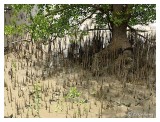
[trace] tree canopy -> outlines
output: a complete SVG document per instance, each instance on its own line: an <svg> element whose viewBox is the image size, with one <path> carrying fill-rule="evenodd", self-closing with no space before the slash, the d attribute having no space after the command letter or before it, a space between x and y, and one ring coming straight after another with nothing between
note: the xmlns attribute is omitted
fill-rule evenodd
<svg viewBox="0 0 160 122"><path fill-rule="evenodd" d="M99 28L104 29L108 28L112 31L114 25L119 27L122 23L126 23L126 25L130 25L130 26L138 24L147 24L156 20L156 5L154 4L122 4L118 5L114 4L55 4L57 5L51 4L36 4L38 5L30 4L14 4L16 5L11 5L11 7L13 11L13 17L12 15L13 24L11 25L6 25L5 28L5 33L8 34L14 33L15 31L22 32L19 30L25 30L31 32L32 36L34 39L43 38L47 38L51 35L57 36L58 37L62 37L67 34L72 34L75 29L82 31L78 28L88 19L92 19L93 21ZM29 24L16 25L17 18L18 14L20 11L26 13L28 18ZM37 8L37 11L35 15L33 15L33 9Z"/></svg>

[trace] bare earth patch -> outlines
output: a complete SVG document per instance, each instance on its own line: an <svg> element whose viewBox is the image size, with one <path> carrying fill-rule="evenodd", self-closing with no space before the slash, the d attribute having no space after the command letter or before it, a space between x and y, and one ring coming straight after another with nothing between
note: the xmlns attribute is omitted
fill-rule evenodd
<svg viewBox="0 0 160 122"><path fill-rule="evenodd" d="M48 72L44 72L45 77L42 77L42 70L43 65L39 66L34 64L34 62L29 62L27 67L26 60L22 59L17 59L12 53L5 55L5 72L4 76L5 80L4 93L4 117L23 118L31 118L35 117L48 118L85 118L99 118L130 117L128 118L137 117L156 117L156 98L155 89L151 88L147 88L145 85L134 83L127 83L123 84L123 82L118 80L113 76L105 76L97 78L92 76L90 72L82 69L78 66L72 64L68 67L55 68L49 69L53 71L49 74ZM66 97L69 92L71 88L76 88L80 95L74 99L70 99Z"/></svg>

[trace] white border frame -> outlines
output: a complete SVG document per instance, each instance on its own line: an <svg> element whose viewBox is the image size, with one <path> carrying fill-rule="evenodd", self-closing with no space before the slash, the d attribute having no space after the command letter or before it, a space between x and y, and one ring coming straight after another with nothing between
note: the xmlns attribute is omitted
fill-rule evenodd
<svg viewBox="0 0 160 122"><path fill-rule="evenodd" d="M36 119L32 118L25 119L24 118L20 119L14 118L9 119L3 118L4 116L4 42L3 44L4 36L4 4L46 4L72 4L70 3L79 4L102 4L132 4L156 4L156 26L157 32L160 32L159 27L160 20L159 19L160 15L159 12L160 4L158 4L158 0L116 0L76 0L74 3L73 0L50 0L8 0L1 0L0 3L0 9L1 13L0 18L1 18L0 25L0 38L1 36L0 45L0 57L1 61L0 66L1 71L0 74L0 97L1 95L0 104L0 119L3 121L11 121L15 122L22 121L26 121L28 122L28 120L29 119L29 121L33 121ZM125 118L120 119L118 118L108 118L100 119L96 118L88 119L64 119L66 118L60 119L54 118L49 119L45 118L38 118L37 121L41 122L48 121L67 121L65 120L72 122L79 121L120 121L122 120L123 122L127 121L146 121L144 122L151 121L156 121L159 119L158 115L160 115L159 109L160 111L160 105L158 104L159 100L159 88L160 88L159 84L160 84L158 75L159 75L160 61L160 57L159 53L160 49L160 40L159 36L156 35L156 40L158 40L156 43L156 47L158 47L156 50L156 82L156 118L151 119L149 118L133 118L135 119Z"/></svg>

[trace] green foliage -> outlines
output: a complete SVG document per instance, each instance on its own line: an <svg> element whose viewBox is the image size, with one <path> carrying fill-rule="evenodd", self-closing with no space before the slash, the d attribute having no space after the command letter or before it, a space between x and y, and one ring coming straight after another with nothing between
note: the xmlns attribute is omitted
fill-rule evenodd
<svg viewBox="0 0 160 122"><path fill-rule="evenodd" d="M34 18L33 22L30 26L30 30L32 31L30 31L32 34L34 39L37 39L47 37L45 38L49 37L49 33L48 28L49 28L49 24L47 20L44 15L36 15Z"/></svg>
<svg viewBox="0 0 160 122"><path fill-rule="evenodd" d="M130 25L143 24L148 24L150 22L154 22L156 19L156 5L154 4L135 4L132 8L132 16L129 22Z"/></svg>
<svg viewBox="0 0 160 122"><path fill-rule="evenodd" d="M16 26L12 25L6 25L4 29L4 34L7 35L15 35L13 34L23 35L27 27L25 24L20 25Z"/></svg>
<svg viewBox="0 0 160 122"><path fill-rule="evenodd" d="M115 19L111 19L116 26L120 25L124 20L125 22L125 18L118 18L117 16L115 17L113 18Z"/></svg>
<svg viewBox="0 0 160 122"><path fill-rule="evenodd" d="M116 14L113 10L113 5L111 4L55 4L57 5L51 4L40 4L36 5L32 4L13 4L15 5L11 5L14 10L13 19L14 17L13 25L16 21L16 17L17 19L18 12L23 11L28 15L30 24L26 26L27 31L31 32L32 38L36 40L42 38L47 38L51 36L58 37L62 37L66 35L75 36L75 27L76 29L77 35L78 35L83 32L80 29L80 25L86 21L88 19L92 18L95 22L95 24L99 26L101 28L106 28L108 24L113 24L118 26L119 25L124 22L128 23L130 25L142 24L146 24L150 22L154 22L156 19L156 5L154 4L128 4L122 5L124 8L124 10L116 12ZM13 28L15 26L11 25L7 27L5 27L5 34L12 34L22 32L20 31L24 29L24 27L19 29ZM33 16L32 12L34 7L35 8L37 7L38 9L35 16ZM18 26L22 26L24 25L20 25Z"/></svg>
<svg viewBox="0 0 160 122"><path fill-rule="evenodd" d="M17 65L16 67L16 61L12 61L12 63L11 64L14 69L16 69Z"/></svg>
<svg viewBox="0 0 160 122"><path fill-rule="evenodd" d="M78 91L76 87L71 87L69 93L67 94L67 98L72 98L72 99L80 97L81 93Z"/></svg>
<svg viewBox="0 0 160 122"><path fill-rule="evenodd" d="M40 97L41 99L40 95L41 91L41 86L37 83L35 83L34 86L34 92L33 90L34 94L34 105L35 111L36 111L38 116L39 116L40 102Z"/></svg>
<svg viewBox="0 0 160 122"><path fill-rule="evenodd" d="M4 29L5 35L12 35L14 31L14 27L11 25L7 25L7 27L6 25Z"/></svg>

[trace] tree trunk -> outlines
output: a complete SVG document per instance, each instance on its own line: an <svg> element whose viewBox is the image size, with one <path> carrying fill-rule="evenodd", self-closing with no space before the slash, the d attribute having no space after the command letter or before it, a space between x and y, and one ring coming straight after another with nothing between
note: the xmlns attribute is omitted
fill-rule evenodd
<svg viewBox="0 0 160 122"><path fill-rule="evenodd" d="M112 67L113 73L117 73L115 71L117 62L127 61L130 58L127 58L132 56L131 50L127 50L132 48L127 37L126 30L127 32L127 27L129 19L129 14L125 14L128 12L124 11L124 10L126 6L121 5L123 4L117 5L114 4L113 7L112 15L113 17L113 21L111 21L112 33L112 38L111 42L107 48L105 49L96 54L95 55L93 61L92 68L93 74L99 74L100 70L101 70L100 67L105 67L105 65L109 65L109 66L107 67ZM110 60L110 63L108 64L105 62L103 66L101 63L98 62L103 62L104 58L106 59L104 60ZM122 20L121 23L116 23L116 21L120 21L118 20ZM124 70L122 69L121 69L122 71ZM127 69L126 69L127 71L129 70Z"/></svg>
<svg viewBox="0 0 160 122"><path fill-rule="evenodd" d="M124 49L131 47L131 46L127 38L126 29L127 31L128 20L129 22L128 18L129 14L127 17L124 10L124 6L121 4L114 4L113 7L113 18L115 22L116 20L114 19L120 19L118 20L124 19L125 19L125 20L121 22L122 23L116 25L116 23L114 22L112 22L112 39L111 43L109 47L109 50L113 51L114 50L121 49L119 48Z"/></svg>
<svg viewBox="0 0 160 122"><path fill-rule="evenodd" d="M110 51L113 51L117 50L121 48L122 49L130 48L131 46L129 42L126 34L126 30L127 24L125 23L117 27L116 25L113 25L112 30L112 40L110 45L109 48Z"/></svg>

